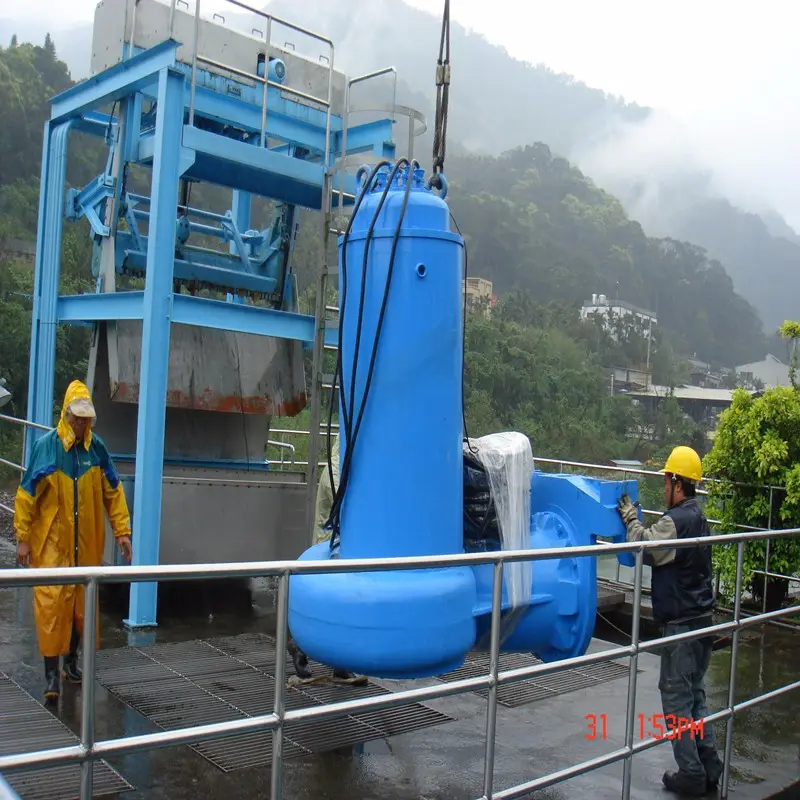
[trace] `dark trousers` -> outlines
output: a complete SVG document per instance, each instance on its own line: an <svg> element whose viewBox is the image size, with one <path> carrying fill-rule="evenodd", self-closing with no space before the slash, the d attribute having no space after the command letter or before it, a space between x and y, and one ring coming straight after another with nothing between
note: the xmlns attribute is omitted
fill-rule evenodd
<svg viewBox="0 0 800 800"><path fill-rule="evenodd" d="M680 720L699 720L708 715L704 679L710 660L713 643L712 637L666 644L661 651L661 664L659 685L664 715L670 725L678 726ZM715 783L721 775L722 763L717 752L714 732L711 723L706 723L701 731L683 730L673 736L672 743L673 753L681 774L691 781ZM709 623L707 619L703 624L691 623L668 623L662 627L662 635L667 636L695 630Z"/></svg>

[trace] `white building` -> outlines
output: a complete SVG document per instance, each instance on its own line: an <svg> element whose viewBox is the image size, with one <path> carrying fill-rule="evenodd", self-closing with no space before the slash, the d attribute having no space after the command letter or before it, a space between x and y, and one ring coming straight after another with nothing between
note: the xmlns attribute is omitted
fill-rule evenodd
<svg viewBox="0 0 800 800"><path fill-rule="evenodd" d="M600 315L611 326L615 319L626 318L632 321L636 320L642 324L646 330L657 324L657 319L655 313L641 308L622 300L610 300L605 294L592 294L591 299L585 302L582 307L580 313L582 319L586 319L594 315Z"/></svg>
<svg viewBox="0 0 800 800"><path fill-rule="evenodd" d="M737 366L736 371L742 381L750 385L756 380L761 381L765 388L790 385L789 372L789 367L772 354L768 354L763 361Z"/></svg>
<svg viewBox="0 0 800 800"><path fill-rule="evenodd" d="M616 324L622 323L636 328L641 332L642 338L647 340L648 345L647 352L646 370L649 370L652 339L652 327L658 323L655 313L638 307L625 301L619 300L610 301L605 294L592 294L591 299L585 302L581 308L580 313L581 320L585 320L598 317L602 318L604 328L616 341Z"/></svg>

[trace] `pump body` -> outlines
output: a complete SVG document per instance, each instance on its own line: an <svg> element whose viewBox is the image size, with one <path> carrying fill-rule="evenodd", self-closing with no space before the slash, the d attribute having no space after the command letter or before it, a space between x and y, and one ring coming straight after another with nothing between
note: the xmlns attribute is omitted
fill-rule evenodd
<svg viewBox="0 0 800 800"><path fill-rule="evenodd" d="M443 196L426 187L422 170L401 170L383 197L388 175L384 172L362 190L361 203L339 248L342 387L340 394L341 475L349 450L351 463L341 506L339 543L334 552L327 541L305 551L300 560L438 555L464 552L462 385L463 338L463 239L450 231L450 213ZM488 646L493 567L477 567L291 576L288 620L293 638L310 657L333 667L384 678L414 678L437 675L460 667L471 648ZM511 610L505 590L503 649L538 653L548 660L583 653L592 634L596 604L596 561L591 557L535 563L530 601ZM625 536L614 504L623 491L636 496L636 482L611 482L535 473L531 481L531 548L591 544L594 535ZM413 183L405 199L407 180Z"/></svg>

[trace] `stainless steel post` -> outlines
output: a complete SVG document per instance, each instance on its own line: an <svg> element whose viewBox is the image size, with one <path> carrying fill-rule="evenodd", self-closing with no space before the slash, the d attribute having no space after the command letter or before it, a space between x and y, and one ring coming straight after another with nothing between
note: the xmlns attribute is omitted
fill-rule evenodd
<svg viewBox="0 0 800 800"><path fill-rule="evenodd" d="M190 95L190 105L188 123L190 126L194 126L194 112L197 77L197 64L199 33L200 9L200 0L195 0L196 4L195 10L192 58L191 86Z"/></svg>
<svg viewBox="0 0 800 800"><path fill-rule="evenodd" d="M633 651L630 657L629 676L626 712L625 747L628 753L624 759L622 800L629 800L631 787L634 728L637 685L638 659L639 652L641 603L644 557L644 552L641 548L636 552L635 561L635 568L631 639Z"/></svg>
<svg viewBox="0 0 800 800"><path fill-rule="evenodd" d="M496 731L497 702L501 619L502 615L503 562L495 562L493 576L492 607L490 637L490 664L489 677L490 683L487 704L486 734L484 766L484 800L492 800Z"/></svg>
<svg viewBox="0 0 800 800"><path fill-rule="evenodd" d="M269 66L272 17L267 16L267 21L265 39L265 52L264 75L262 102L261 128L260 145L263 149L267 144L267 135L266 131L269 81Z"/></svg>
<svg viewBox="0 0 800 800"><path fill-rule="evenodd" d="M97 638L97 599L98 585L95 579L89 579L84 591L83 667L82 688L81 745L87 753L93 749L94 744L95 667L96 644ZM80 794L81 800L91 800L93 793L93 759L87 758L81 765L81 779Z"/></svg>
<svg viewBox="0 0 800 800"><path fill-rule="evenodd" d="M766 613L767 607L767 596L768 578L770 555L770 550L771 540L767 538L766 546L763 589L762 608L762 613ZM772 529L774 487L770 486L768 521L768 529Z"/></svg>
<svg viewBox="0 0 800 800"><path fill-rule="evenodd" d="M744 541L739 541L737 545L737 559L735 585L734 620L737 626L732 635L731 658L728 699L728 708L730 715L726 721L725 745L723 760L722 789L721 796L724 800L728 795L734 722L733 708L735 703L736 681L736 674L739 640L741 616L741 601L744 554Z"/></svg>
<svg viewBox="0 0 800 800"><path fill-rule="evenodd" d="M271 800L280 800L282 793L282 762L283 740L283 721L285 706L286 661L289 576L288 572L283 572L280 576L278 584L276 629L275 644L276 649L274 713L278 720L277 728L272 733L273 748L271 770L270 794Z"/></svg>

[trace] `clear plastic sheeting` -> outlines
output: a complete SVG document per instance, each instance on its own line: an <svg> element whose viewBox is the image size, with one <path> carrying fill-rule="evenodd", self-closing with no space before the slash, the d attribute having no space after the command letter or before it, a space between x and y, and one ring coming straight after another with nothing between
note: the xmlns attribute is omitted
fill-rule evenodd
<svg viewBox="0 0 800 800"><path fill-rule="evenodd" d="M502 550L518 550L530 548L530 535L531 479L534 467L532 449L529 438L520 432L501 432L469 440L469 448L482 465L489 479L492 502L495 506ZM509 604L513 607L527 605L530 601L532 586L532 576L531 561L504 565L504 582Z"/></svg>

